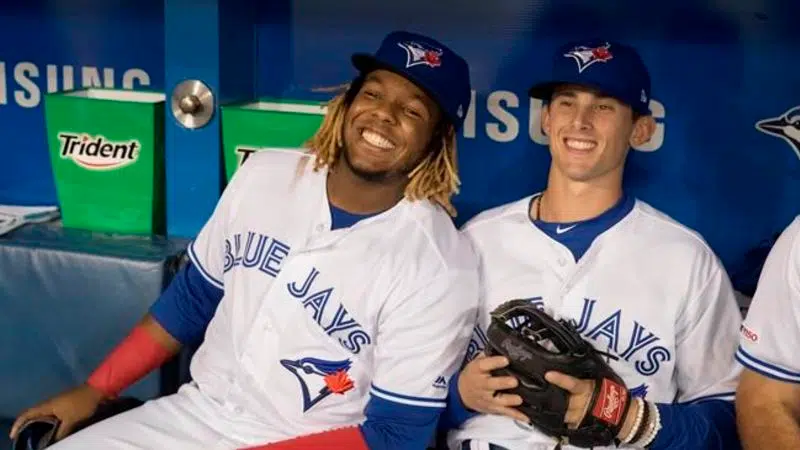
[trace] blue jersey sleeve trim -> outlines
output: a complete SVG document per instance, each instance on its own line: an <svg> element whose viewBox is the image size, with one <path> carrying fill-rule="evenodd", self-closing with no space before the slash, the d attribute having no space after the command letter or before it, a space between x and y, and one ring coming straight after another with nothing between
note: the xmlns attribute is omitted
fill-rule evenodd
<svg viewBox="0 0 800 450"><path fill-rule="evenodd" d="M717 394L713 394L699 397L683 402L683 404L696 404L701 402L714 400L733 401L735 398L735 394L734 390L729 392L722 392Z"/></svg>
<svg viewBox="0 0 800 450"><path fill-rule="evenodd" d="M224 291L209 283L193 263L189 262L177 273L167 288L150 308L150 313L154 318L167 332L184 345L194 344L201 341L207 327L213 317L224 294Z"/></svg>
<svg viewBox="0 0 800 450"><path fill-rule="evenodd" d="M441 410L423 406L417 406L391 401L378 396L372 395L365 409L366 420L360 428L366 442L371 450L417 450L427 448L434 442L436 428Z"/></svg>
<svg viewBox="0 0 800 450"><path fill-rule="evenodd" d="M432 408L440 408L442 409L446 407L446 403L445 399L437 399L411 396L395 393L380 388L372 384L370 391L371 394L389 401L412 406L418 406Z"/></svg>
<svg viewBox="0 0 800 450"><path fill-rule="evenodd" d="M214 277L203 267L196 254L194 250L194 241L187 247L187 253L190 259L202 275L208 282L214 286L219 289L223 289L224 285L222 281L218 280Z"/></svg>
<svg viewBox="0 0 800 450"><path fill-rule="evenodd" d="M742 365L764 376L781 381L793 383L800 383L800 373L794 372L770 363L763 361L748 353L740 346L737 351L736 358Z"/></svg>

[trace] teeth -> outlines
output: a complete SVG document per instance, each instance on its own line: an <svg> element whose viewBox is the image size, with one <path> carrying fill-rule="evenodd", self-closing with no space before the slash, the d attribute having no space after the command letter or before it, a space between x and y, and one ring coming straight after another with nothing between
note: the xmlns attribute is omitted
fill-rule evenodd
<svg viewBox="0 0 800 450"><path fill-rule="evenodd" d="M394 148L394 144L386 138L379 134L375 132L368 130L364 130L361 137L371 145L383 149L390 150Z"/></svg>
<svg viewBox="0 0 800 450"><path fill-rule="evenodd" d="M579 150L588 150L594 148L596 145L596 143L592 141L588 141L575 139L566 139L566 145L571 148Z"/></svg>

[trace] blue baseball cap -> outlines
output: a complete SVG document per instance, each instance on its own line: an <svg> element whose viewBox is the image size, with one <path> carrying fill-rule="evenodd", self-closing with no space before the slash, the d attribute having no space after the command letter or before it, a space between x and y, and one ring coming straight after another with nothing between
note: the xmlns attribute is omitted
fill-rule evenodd
<svg viewBox="0 0 800 450"><path fill-rule="evenodd" d="M467 62L447 46L429 37L404 31L396 31L387 35L383 40L378 50L373 54L357 53L352 56L353 65L363 74L379 69L389 70L406 78L428 94L439 106L457 131L461 128L471 100L471 87L469 69Z"/></svg>
<svg viewBox="0 0 800 450"><path fill-rule="evenodd" d="M651 98L651 82L649 73L641 57L633 47L616 42L595 40L583 42L573 42L560 47L554 55L551 75L547 81L536 84L529 89L529 96L547 101L551 99L554 88L563 84L575 84L593 88L628 105L636 112L643 115L649 115L649 102Z"/></svg>

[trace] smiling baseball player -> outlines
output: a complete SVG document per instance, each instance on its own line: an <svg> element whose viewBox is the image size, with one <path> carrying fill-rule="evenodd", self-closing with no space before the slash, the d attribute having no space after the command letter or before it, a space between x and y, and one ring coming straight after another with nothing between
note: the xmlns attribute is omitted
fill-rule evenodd
<svg viewBox="0 0 800 450"><path fill-rule="evenodd" d="M450 198L457 190L455 137L471 100L468 64L450 49L429 37L404 32L389 33L375 55L356 54L352 60L359 73L346 92L329 103L325 120L309 144L310 152L264 151L251 156L235 175L210 218L188 249L191 261L152 308L150 315L111 354L84 385L21 414L13 433L28 419L50 414L62 418L62 437L75 422L90 415L102 399L110 398L176 353L181 346L203 340L191 363L192 382L181 387L177 394L156 400L75 433L53 446L54 450L97 448L229 449L277 443L281 448L420 449L431 440L448 391L447 381L458 368L474 325L477 303L477 262L470 246L452 224Z"/></svg>
<svg viewBox="0 0 800 450"><path fill-rule="evenodd" d="M482 285L478 321L462 373L451 382L451 397L445 425L453 428L449 436L449 449L531 450L556 448L556 441L528 424L528 417L512 407L522 404L519 396L502 391L518 386L515 377L491 376L491 371L509 364L505 356L484 357L491 310L512 299L525 299L557 317L574 320L578 333L600 351L610 354L609 365L622 379L633 398L628 409L616 411L628 404L609 394L603 415L622 417L618 440L624 447L729 449L737 447L732 399L740 370L734 359L741 317L728 276L708 244L696 233L623 190L624 163L630 148L649 141L655 127L648 108L651 90L649 73L636 50L624 44L601 41L569 44L559 49L554 57L552 79L532 86L531 95L547 102L542 112L542 127L549 139L552 160L546 190L480 214L462 228L479 253ZM546 379L571 393L564 422L576 427L588 412L594 384L551 371Z"/></svg>
<svg viewBox="0 0 800 450"><path fill-rule="evenodd" d="M737 392L737 414L744 447L750 449L800 449L800 355L797 347L800 342L800 216L797 216L781 235L772 248L761 272L757 289L748 310L746 318L741 328L740 345L736 357L745 367Z"/></svg>

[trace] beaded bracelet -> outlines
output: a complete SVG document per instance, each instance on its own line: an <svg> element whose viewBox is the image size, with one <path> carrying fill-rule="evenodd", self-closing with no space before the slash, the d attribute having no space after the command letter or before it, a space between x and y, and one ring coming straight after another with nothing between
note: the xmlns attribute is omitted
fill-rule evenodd
<svg viewBox="0 0 800 450"><path fill-rule="evenodd" d="M642 399L644 414L643 418L642 423L637 432L631 439L629 443L633 443L637 442L642 439L646 432L648 428L651 419L650 406L649 402Z"/></svg>
<svg viewBox="0 0 800 450"><path fill-rule="evenodd" d="M645 448L652 443L655 439L658 433L662 427L660 417L660 413L656 405L652 403L651 408L651 417L648 429L648 432L639 445L640 447Z"/></svg>
<svg viewBox="0 0 800 450"><path fill-rule="evenodd" d="M638 405L638 409L636 418L633 425L630 430L628 434L619 441L623 444L629 444L637 434L642 426L643 421L647 407L642 399L638 397L633 399Z"/></svg>

